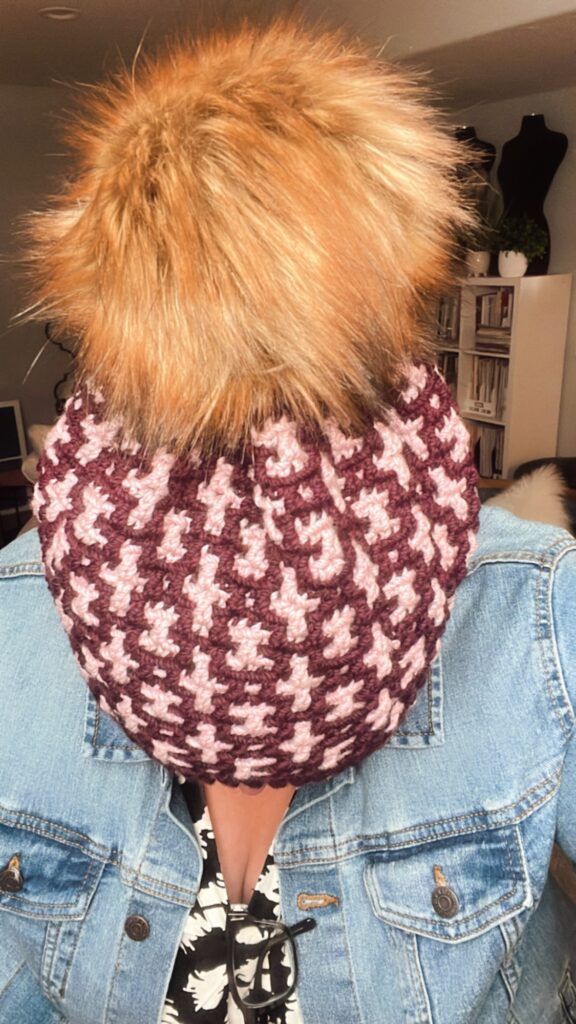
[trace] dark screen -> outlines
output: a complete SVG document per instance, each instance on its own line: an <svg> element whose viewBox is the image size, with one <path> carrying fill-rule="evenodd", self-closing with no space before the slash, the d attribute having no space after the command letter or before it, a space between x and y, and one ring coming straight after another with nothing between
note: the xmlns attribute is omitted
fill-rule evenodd
<svg viewBox="0 0 576 1024"><path fill-rule="evenodd" d="M0 407L0 461L4 460L17 458L21 456L20 444L18 435L15 411L13 407Z"/></svg>

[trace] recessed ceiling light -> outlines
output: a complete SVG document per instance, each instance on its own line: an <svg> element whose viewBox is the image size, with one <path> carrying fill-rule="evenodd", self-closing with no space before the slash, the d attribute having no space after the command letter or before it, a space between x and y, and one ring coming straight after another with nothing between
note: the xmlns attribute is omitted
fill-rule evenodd
<svg viewBox="0 0 576 1024"><path fill-rule="evenodd" d="M75 20L79 17L80 11L76 8L65 6L50 6L40 9L39 13L48 19L56 21L68 21Z"/></svg>

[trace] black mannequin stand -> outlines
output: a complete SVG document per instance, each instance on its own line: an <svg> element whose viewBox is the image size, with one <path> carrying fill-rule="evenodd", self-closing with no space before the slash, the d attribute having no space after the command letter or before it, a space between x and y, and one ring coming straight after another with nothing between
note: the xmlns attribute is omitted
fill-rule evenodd
<svg viewBox="0 0 576 1024"><path fill-rule="evenodd" d="M555 174L567 151L568 141L565 135L547 128L543 114L531 114L523 117L519 134L504 144L497 174L504 202L504 216L509 217L529 216L546 231L550 240L549 228L543 210L545 199ZM550 255L550 243L545 256L531 261L527 274L543 274L547 272Z"/></svg>

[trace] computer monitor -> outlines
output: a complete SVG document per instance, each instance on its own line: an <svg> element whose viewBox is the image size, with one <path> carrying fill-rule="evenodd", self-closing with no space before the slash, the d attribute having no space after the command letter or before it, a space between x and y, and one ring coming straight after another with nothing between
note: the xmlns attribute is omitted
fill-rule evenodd
<svg viewBox="0 0 576 1024"><path fill-rule="evenodd" d="M0 471L19 468L27 453L26 442L19 401L0 401Z"/></svg>

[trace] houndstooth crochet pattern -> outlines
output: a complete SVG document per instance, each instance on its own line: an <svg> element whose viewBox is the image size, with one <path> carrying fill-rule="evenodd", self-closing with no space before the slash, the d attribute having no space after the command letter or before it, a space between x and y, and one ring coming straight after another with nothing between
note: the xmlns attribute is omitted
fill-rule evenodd
<svg viewBox="0 0 576 1024"><path fill-rule="evenodd" d="M465 572L477 525L478 501L467 433L436 370L420 364L409 369L404 388L382 422L376 422L360 437L347 437L332 423L323 436L302 433L287 417L269 423L253 437L251 448L236 457L176 459L164 449L147 458L136 445L119 440L119 424L104 420L98 399L84 391L74 395L48 439L35 498L47 579L82 672L99 703L150 756L179 774L232 784L300 785L328 777L377 750L394 733L425 679L447 620L452 594Z"/></svg>

